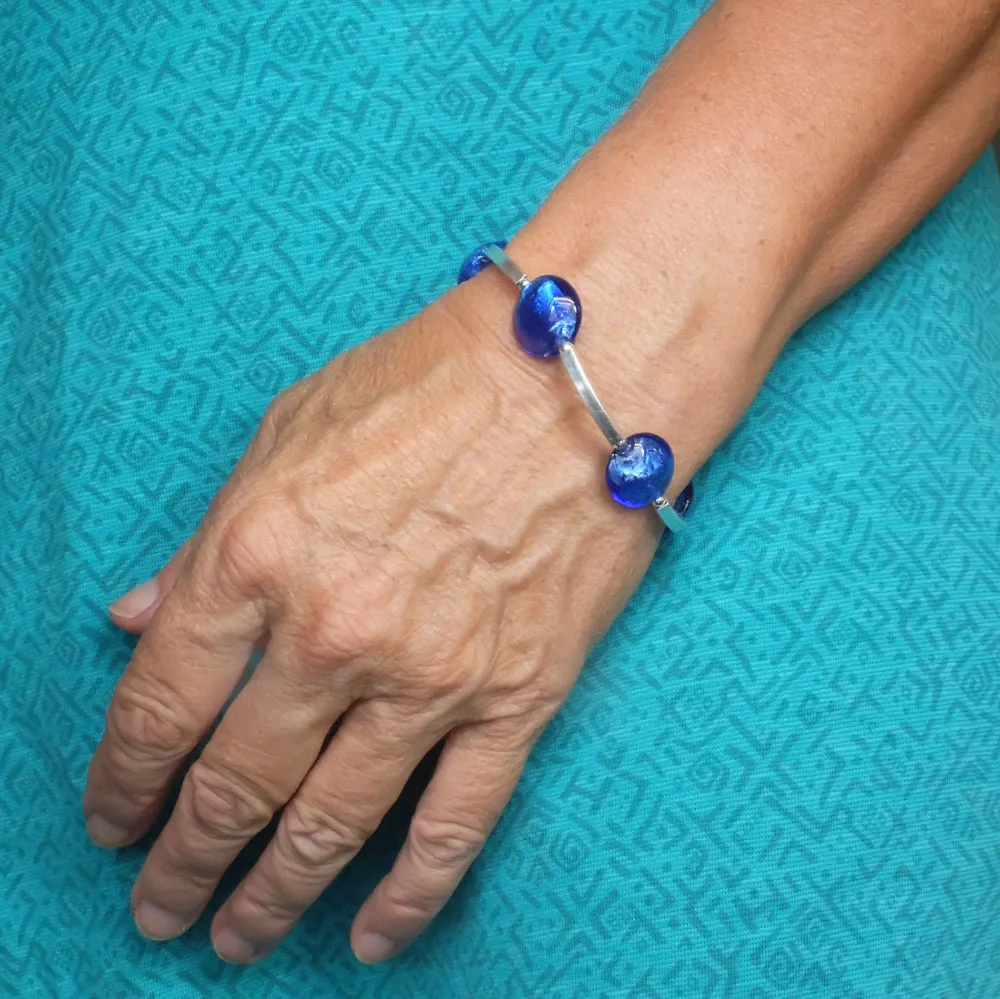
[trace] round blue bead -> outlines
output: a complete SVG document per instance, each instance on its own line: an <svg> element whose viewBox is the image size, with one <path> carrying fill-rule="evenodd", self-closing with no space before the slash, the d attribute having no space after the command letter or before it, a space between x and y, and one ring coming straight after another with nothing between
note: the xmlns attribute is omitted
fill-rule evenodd
<svg viewBox="0 0 1000 999"><path fill-rule="evenodd" d="M667 442L656 434L641 433L630 436L610 453L606 470L606 482L613 498L622 505L631 508L638 508L649 504L664 493L672 477L674 469L674 459L672 450Z"/></svg>
<svg viewBox="0 0 1000 999"><path fill-rule="evenodd" d="M514 314L515 333L522 348L534 357L545 358L556 356L562 343L573 341L579 329L582 311L580 300L576 291L565 279L550 275L543 275L530 282L521 292Z"/></svg>
<svg viewBox="0 0 1000 999"><path fill-rule="evenodd" d="M505 250L507 241L497 241L480 245L467 256L461 266L458 277L458 283L462 283L494 263L485 252L488 246L495 245Z"/></svg>

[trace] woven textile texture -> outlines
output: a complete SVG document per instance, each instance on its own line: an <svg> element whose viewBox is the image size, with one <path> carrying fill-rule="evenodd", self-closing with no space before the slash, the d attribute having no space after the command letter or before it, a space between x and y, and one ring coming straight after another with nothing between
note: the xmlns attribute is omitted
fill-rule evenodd
<svg viewBox="0 0 1000 999"><path fill-rule="evenodd" d="M80 805L85 773L112 690L135 642L106 619L105 603L155 571L194 528L276 391L442 293L473 244L514 233L576 159L628 106L644 79L701 11L692 1L432 0L127 0L114 4L10 0L0 5L0 763L0 997L339 999L997 999L1000 985L1000 191L994 154L986 154L884 264L794 336L745 418L699 474L689 532L663 544L640 590L591 657L569 701L538 744L510 807L453 901L422 939L394 963L366 969L350 956L346 934L357 907L392 860L422 775L363 852L273 955L249 969L222 965L209 946L208 919L254 857L240 858L207 914L181 940L155 945L135 932L127 901L145 846L108 853L88 843Z"/></svg>

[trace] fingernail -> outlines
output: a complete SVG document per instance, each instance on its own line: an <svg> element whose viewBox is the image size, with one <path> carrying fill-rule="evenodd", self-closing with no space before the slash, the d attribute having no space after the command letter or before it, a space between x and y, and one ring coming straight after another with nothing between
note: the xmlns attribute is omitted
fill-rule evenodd
<svg viewBox="0 0 1000 999"><path fill-rule="evenodd" d="M401 949L401 945L395 941L375 932L366 932L361 934L354 950L355 955L361 963L372 964L387 960L392 957Z"/></svg>
<svg viewBox="0 0 1000 999"><path fill-rule="evenodd" d="M261 956L270 949L265 945L255 945L238 934L229 927L225 927L216 935L213 945L218 956L225 961L238 964L247 963Z"/></svg>
<svg viewBox="0 0 1000 999"><path fill-rule="evenodd" d="M130 838L129 830L113 823L97 813L89 815L86 821L86 826L89 837L98 845L107 848L112 848L124 845Z"/></svg>
<svg viewBox="0 0 1000 999"><path fill-rule="evenodd" d="M135 913L135 921L141 933L152 940L167 940L181 935L187 928L187 923L180 917L151 902L144 900L139 903Z"/></svg>
<svg viewBox="0 0 1000 999"><path fill-rule="evenodd" d="M125 618L133 618L145 611L156 599L158 592L158 583L156 578L152 577L129 591L110 604L109 610L116 615Z"/></svg>

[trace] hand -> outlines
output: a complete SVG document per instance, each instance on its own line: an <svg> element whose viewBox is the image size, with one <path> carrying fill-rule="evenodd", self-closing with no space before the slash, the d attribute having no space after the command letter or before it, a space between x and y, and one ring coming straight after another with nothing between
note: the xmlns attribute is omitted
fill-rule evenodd
<svg viewBox="0 0 1000 999"><path fill-rule="evenodd" d="M453 290L408 322L351 350L280 394L268 408L257 433L196 531L157 576L154 604L123 624L142 634L107 711L106 730L90 764L84 802L91 836L104 847L132 843L153 824L172 777L215 719L240 678L254 645L266 647L263 658L183 781L177 804L134 885L131 904L141 931L159 940L180 935L196 920L229 863L284 805L275 833L262 856L213 919L212 938L220 957L240 963L257 959L274 947L373 832L421 758L443 738L446 744L393 868L365 903L352 926L351 943L361 961L386 960L415 938L447 901L507 803L534 741L566 697L592 644L623 606L647 567L662 529L652 511L626 511L609 500L602 481L606 446L559 369L521 354L509 332L513 299L509 285L494 271ZM343 723L324 750L324 739L339 718Z"/></svg>

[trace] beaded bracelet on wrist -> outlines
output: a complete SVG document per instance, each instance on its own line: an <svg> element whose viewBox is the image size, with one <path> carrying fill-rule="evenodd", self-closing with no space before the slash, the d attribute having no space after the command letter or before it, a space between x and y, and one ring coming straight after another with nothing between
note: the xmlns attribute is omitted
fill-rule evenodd
<svg viewBox="0 0 1000 999"><path fill-rule="evenodd" d="M674 473L674 454L666 440L654 433L637 433L624 438L616 429L585 373L573 343L581 325L582 309L578 294L567 280L553 275L544 275L531 280L505 252L507 241L498 241L477 247L463 262L457 279L461 283L493 264L518 288L519 296L514 312L514 330L518 342L527 353L538 358L559 357L581 399L612 448L605 471L605 479L612 498L624 507L635 508L651 505L672 533L682 530L693 496L693 484L689 481L672 505L665 495Z"/></svg>

